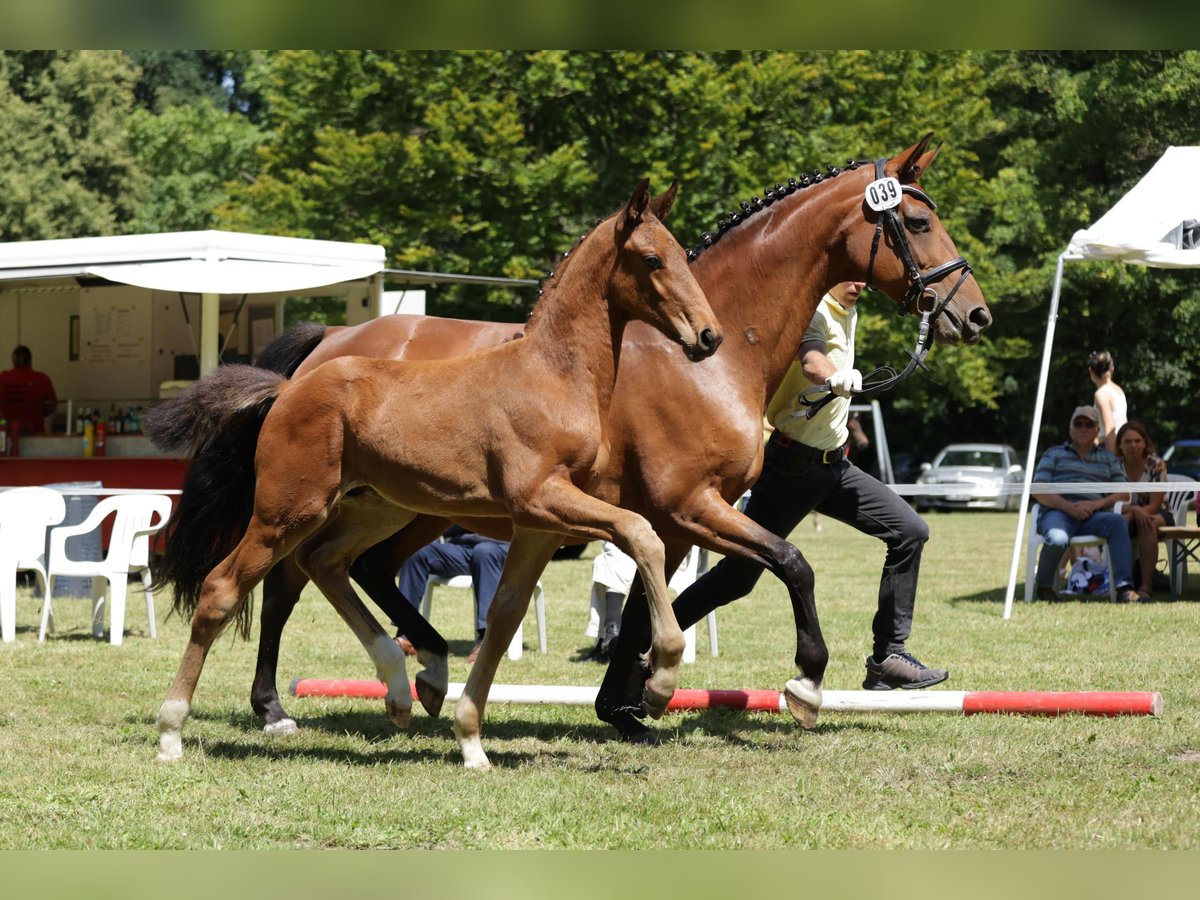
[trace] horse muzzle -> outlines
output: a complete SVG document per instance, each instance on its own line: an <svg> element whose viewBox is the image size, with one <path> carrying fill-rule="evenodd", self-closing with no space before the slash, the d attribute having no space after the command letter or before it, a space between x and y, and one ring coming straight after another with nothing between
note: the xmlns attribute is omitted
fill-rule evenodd
<svg viewBox="0 0 1200 900"><path fill-rule="evenodd" d="M694 343L682 343L685 354L690 361L695 362L705 359L713 355L723 341L722 334L710 328L703 328Z"/></svg>

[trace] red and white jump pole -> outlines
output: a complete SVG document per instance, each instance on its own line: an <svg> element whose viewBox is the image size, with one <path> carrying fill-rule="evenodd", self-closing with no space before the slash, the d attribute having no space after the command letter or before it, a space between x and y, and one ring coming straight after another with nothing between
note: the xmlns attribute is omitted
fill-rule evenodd
<svg viewBox="0 0 1200 900"><path fill-rule="evenodd" d="M1050 692L926 690L908 691L849 691L824 690L821 710L836 712L949 712L967 715L990 713L1053 716L1072 714L1109 717L1119 716L1162 715L1163 701L1159 692ZM771 690L723 690L681 689L676 691L667 709L676 711L720 708L776 712L788 709L782 692ZM488 696L489 703L591 706L595 703L596 687L493 684ZM297 697L330 697L383 698L387 688L379 681L294 679L290 692ZM461 695L464 683L450 683L446 699L454 702Z"/></svg>

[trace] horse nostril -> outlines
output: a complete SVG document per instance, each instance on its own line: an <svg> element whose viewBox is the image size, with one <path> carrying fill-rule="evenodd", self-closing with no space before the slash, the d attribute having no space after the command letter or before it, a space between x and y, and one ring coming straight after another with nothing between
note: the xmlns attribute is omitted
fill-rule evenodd
<svg viewBox="0 0 1200 900"><path fill-rule="evenodd" d="M698 343L699 347L705 352L710 354L715 352L722 339L714 333L711 328L705 328L699 333Z"/></svg>
<svg viewBox="0 0 1200 900"><path fill-rule="evenodd" d="M986 330L992 323L992 317L989 311L984 307L975 307L970 313L968 318L971 324L975 326L980 331Z"/></svg>

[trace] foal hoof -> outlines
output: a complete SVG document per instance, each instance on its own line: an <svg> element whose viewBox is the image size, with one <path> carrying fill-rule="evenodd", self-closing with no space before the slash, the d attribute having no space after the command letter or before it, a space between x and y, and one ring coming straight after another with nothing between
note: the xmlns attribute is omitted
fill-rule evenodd
<svg viewBox="0 0 1200 900"><path fill-rule="evenodd" d="M385 706L388 718L401 730L407 730L411 722L411 705L406 707L402 707L390 700L385 700Z"/></svg>
<svg viewBox="0 0 1200 900"><path fill-rule="evenodd" d="M263 733L269 736L286 736L294 734L298 731L298 725L294 720L289 717L264 724Z"/></svg>
<svg viewBox="0 0 1200 900"><path fill-rule="evenodd" d="M418 700L429 715L434 718L438 717L443 706L446 694L444 687L440 687L423 671L415 676L415 687Z"/></svg>
<svg viewBox="0 0 1200 900"><path fill-rule="evenodd" d="M646 712L653 719L660 719L664 714L673 695L673 691L665 694L655 690L648 683L643 692L642 702Z"/></svg>
<svg viewBox="0 0 1200 900"><path fill-rule="evenodd" d="M822 688L810 679L806 678L790 679L786 684L784 694L787 706L796 722L805 730L811 730L815 728L822 699Z"/></svg>

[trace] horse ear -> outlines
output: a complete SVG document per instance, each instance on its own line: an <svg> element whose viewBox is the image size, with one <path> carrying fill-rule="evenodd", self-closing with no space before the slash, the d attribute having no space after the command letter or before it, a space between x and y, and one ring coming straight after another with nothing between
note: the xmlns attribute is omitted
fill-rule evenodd
<svg viewBox="0 0 1200 900"><path fill-rule="evenodd" d="M927 171L943 145L939 142L931 151L927 148L933 137L932 131L925 135L920 141L899 155L897 159L902 160L899 165L896 177L903 183L915 182L923 172Z"/></svg>
<svg viewBox="0 0 1200 900"><path fill-rule="evenodd" d="M621 228L632 228L640 219L650 204L650 193L649 188L650 180L647 176L635 188L628 204L622 212L620 224Z"/></svg>
<svg viewBox="0 0 1200 900"><path fill-rule="evenodd" d="M650 207L655 216L661 221L665 220L672 208L677 195L679 184L677 179L672 182L669 189L665 192L652 200Z"/></svg>

